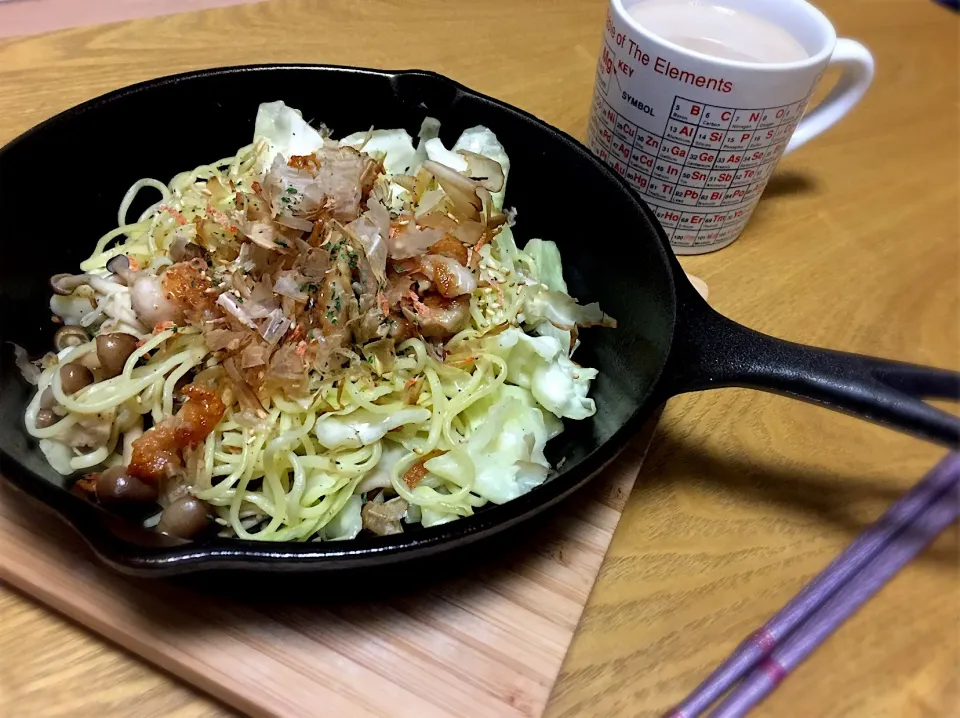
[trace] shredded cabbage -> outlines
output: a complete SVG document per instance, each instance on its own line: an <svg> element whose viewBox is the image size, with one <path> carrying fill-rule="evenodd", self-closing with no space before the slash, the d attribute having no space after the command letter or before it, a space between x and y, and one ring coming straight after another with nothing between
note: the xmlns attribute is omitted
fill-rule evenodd
<svg viewBox="0 0 960 718"><path fill-rule="evenodd" d="M355 538L360 532L362 528L361 510L364 499L359 495L351 495L340 510L321 531L321 537L325 540L347 540Z"/></svg>
<svg viewBox="0 0 960 718"><path fill-rule="evenodd" d="M461 150L465 150L488 157L496 161L501 165L505 180L504 188L499 192L493 193L493 202L497 209L502 209L505 196L506 182L510 169L510 160L505 150L493 132L484 126L477 126L464 131L455 143L453 148L454 152Z"/></svg>
<svg viewBox="0 0 960 718"><path fill-rule="evenodd" d="M566 293L567 285L564 279L561 258L559 250L554 242L535 238L528 241L524 248L524 253L530 258L533 276L541 283L545 285L551 290Z"/></svg>
<svg viewBox="0 0 960 718"><path fill-rule="evenodd" d="M439 138L433 138L425 141L424 145L426 150L427 158L451 168L459 172L466 171L468 166L465 159L456 153L446 149Z"/></svg>
<svg viewBox="0 0 960 718"><path fill-rule="evenodd" d="M436 118L430 117L425 117L418 133L418 143L413 165L408 174L414 174L418 171L425 160L428 159L426 146L426 142L431 139L438 137L441 124Z"/></svg>
<svg viewBox="0 0 960 718"><path fill-rule="evenodd" d="M384 168L388 174L409 174L414 166L416 153L410 135L403 129L375 130L371 132L359 132L342 138L339 142L340 146L348 146L358 149L383 160Z"/></svg>
<svg viewBox="0 0 960 718"><path fill-rule="evenodd" d="M314 430L320 444L329 449L357 448L377 442L389 432L406 424L425 422L430 418L430 412L423 408L406 408L383 414L374 414L366 409L357 409L346 415L326 414L316 421Z"/></svg>
<svg viewBox="0 0 960 718"><path fill-rule="evenodd" d="M503 503L527 492L545 480L550 467L543 452L547 441L562 431L562 423L539 407L530 391L519 386L502 385L497 392L475 403L464 415L471 437L457 449L428 461L424 464L431 474L453 483L462 483L465 476L473 476L471 491L484 499L497 503Z"/></svg>
<svg viewBox="0 0 960 718"><path fill-rule="evenodd" d="M545 408L558 417L583 420L596 412L595 402L587 396L590 381L596 377L598 371L578 366L568 358L566 349L557 338L550 336L531 337L518 328L511 328L484 341L487 350L500 356L507 362L508 369L507 380L516 385L530 390L534 398Z"/></svg>
<svg viewBox="0 0 960 718"><path fill-rule="evenodd" d="M270 167L278 154L286 158L296 155L308 155L321 147L323 143L323 136L305 121L298 110L288 107L281 101L260 104L255 123L254 140L265 140L268 146L266 151L262 152L258 160L258 167L262 170Z"/></svg>

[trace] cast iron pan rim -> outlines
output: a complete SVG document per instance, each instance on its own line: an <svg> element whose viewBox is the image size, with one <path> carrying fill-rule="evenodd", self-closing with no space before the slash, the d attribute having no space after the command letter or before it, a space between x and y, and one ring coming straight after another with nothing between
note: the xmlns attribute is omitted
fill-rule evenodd
<svg viewBox="0 0 960 718"><path fill-rule="evenodd" d="M533 491L499 506L491 506L476 515L413 533L340 542L276 543L223 539L169 548L143 547L122 539L110 532L104 510L76 498L22 466L2 451L2 474L18 488L53 509L59 518L74 527L103 561L126 573L153 576L182 574L193 571L263 568L273 571L316 571L358 568L379 563L388 556L393 562L428 556L508 528L567 497L610 462L627 444L649 414L647 407L667 363L668 352L664 352L656 378L650 383L647 399L610 438L572 470L561 473ZM338 72L391 78L419 76L454 87L457 94L480 98L506 112L530 120L560 137L576 155L603 169L612 184L644 214L656 234L672 300L671 341L676 322L675 262L662 229L649 207L629 188L624 179L601 163L580 142L529 113L471 89L436 72L421 70L390 71L336 65L275 63L208 68L148 80L105 93L66 110L25 132L0 149L0 164L7 150L39 133L101 106L147 90L200 78L250 72L296 70Z"/></svg>

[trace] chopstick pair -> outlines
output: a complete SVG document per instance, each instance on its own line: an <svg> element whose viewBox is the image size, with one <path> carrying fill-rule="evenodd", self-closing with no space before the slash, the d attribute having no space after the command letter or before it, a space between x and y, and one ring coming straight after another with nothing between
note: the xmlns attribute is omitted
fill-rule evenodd
<svg viewBox="0 0 960 718"><path fill-rule="evenodd" d="M694 718L702 714L725 693L730 692L711 714L711 718L734 718L744 715L762 700L828 636L960 515L960 454L950 454L895 504L768 622L749 637L680 704L667 714L667 718Z"/></svg>

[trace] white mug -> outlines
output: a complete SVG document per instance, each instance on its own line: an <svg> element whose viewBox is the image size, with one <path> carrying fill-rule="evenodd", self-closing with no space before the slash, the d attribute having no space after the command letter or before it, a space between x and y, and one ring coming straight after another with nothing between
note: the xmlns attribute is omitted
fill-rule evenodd
<svg viewBox="0 0 960 718"><path fill-rule="evenodd" d="M751 63L722 59L683 48L644 29L624 9L641 0L610 0L587 135L589 148L627 181L654 211L677 254L698 254L726 247L740 235L781 155L794 149L833 125L860 100L873 78L873 58L866 48L851 39L837 39L835 29L822 13L804 0L722 0L725 7L747 11L789 31L810 55L801 61L771 64ZM843 74L825 99L803 116L811 94L828 65L839 65Z"/></svg>

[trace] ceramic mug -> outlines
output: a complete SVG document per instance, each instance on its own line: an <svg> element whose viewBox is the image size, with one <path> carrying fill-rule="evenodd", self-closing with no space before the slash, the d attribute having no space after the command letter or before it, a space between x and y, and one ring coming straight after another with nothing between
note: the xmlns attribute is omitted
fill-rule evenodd
<svg viewBox="0 0 960 718"><path fill-rule="evenodd" d="M870 51L854 40L837 38L835 28L819 10L803 0L723 0L724 7L746 11L787 30L803 47L809 57L800 61L768 64L723 59L684 48L649 32L628 14L626 8L642 0L610 0L587 135L589 148L624 178L653 209L677 254L698 254L723 248L739 237L780 157L832 126L860 100L872 80L874 63ZM804 115L810 97L827 66L838 65L842 75L824 100Z"/></svg>

